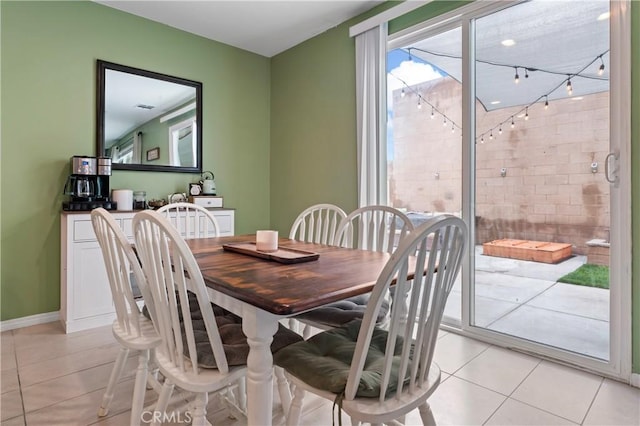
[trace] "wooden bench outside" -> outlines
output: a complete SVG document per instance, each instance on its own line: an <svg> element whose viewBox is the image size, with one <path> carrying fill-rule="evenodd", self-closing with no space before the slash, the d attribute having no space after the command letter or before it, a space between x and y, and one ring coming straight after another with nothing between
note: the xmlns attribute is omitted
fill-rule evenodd
<svg viewBox="0 0 640 426"><path fill-rule="evenodd" d="M485 255L548 263L557 263L570 257L572 253L571 244L511 239L501 239L488 242L483 244L483 254Z"/></svg>

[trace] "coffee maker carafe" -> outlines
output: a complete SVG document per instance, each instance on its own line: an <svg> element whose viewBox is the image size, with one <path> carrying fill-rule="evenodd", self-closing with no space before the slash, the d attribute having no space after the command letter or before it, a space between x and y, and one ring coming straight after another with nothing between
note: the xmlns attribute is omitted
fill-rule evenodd
<svg viewBox="0 0 640 426"><path fill-rule="evenodd" d="M89 211L95 208L102 207L108 210L112 210L116 208L116 204L110 201L109 177L111 173L111 159L102 157L99 158L87 156L73 156L70 161L71 163L71 173L67 179L64 189L64 194L70 196L70 201L63 202L63 210Z"/></svg>

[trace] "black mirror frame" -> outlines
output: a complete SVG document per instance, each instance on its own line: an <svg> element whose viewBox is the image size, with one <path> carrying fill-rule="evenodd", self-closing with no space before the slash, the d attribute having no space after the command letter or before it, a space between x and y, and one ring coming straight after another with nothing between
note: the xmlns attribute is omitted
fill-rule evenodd
<svg viewBox="0 0 640 426"><path fill-rule="evenodd" d="M126 164L116 163L112 164L112 170L156 171L190 173L202 173L202 147L203 143L202 136L202 83L186 79L180 78L136 68L113 63L97 59L97 73L96 144L97 156L103 156L105 152L104 130L105 120L105 83L107 70L113 70L171 82L183 85L194 87L196 91L196 115L197 159L197 163L195 167L184 167L165 165L133 164Z"/></svg>

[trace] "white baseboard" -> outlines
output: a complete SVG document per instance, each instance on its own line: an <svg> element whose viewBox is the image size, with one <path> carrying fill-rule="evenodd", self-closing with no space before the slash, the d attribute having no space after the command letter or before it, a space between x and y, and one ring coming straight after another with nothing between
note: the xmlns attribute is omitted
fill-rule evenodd
<svg viewBox="0 0 640 426"><path fill-rule="evenodd" d="M40 314L8 320L0 322L0 331L4 332L5 331L46 323L57 321L60 319L60 314L58 310L54 312Z"/></svg>
<svg viewBox="0 0 640 426"><path fill-rule="evenodd" d="M630 384L635 387L640 388L640 373L632 373L631 375Z"/></svg>

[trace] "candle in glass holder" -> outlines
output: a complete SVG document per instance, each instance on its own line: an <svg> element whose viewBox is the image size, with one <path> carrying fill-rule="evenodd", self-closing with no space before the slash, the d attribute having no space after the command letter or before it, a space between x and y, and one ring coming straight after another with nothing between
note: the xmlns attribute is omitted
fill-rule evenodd
<svg viewBox="0 0 640 426"><path fill-rule="evenodd" d="M256 234L256 248L258 251L269 252L273 252L278 250L278 231L268 230L258 230Z"/></svg>

